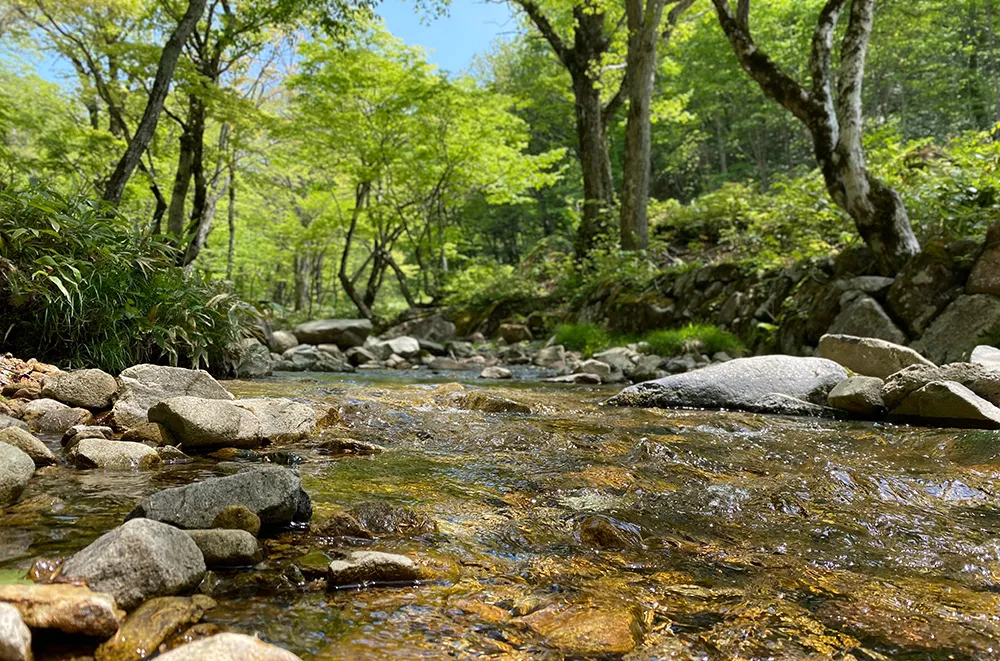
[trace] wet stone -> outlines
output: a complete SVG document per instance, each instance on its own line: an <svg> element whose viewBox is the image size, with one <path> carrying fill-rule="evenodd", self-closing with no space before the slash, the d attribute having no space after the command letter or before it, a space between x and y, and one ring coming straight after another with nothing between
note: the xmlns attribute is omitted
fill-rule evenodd
<svg viewBox="0 0 1000 661"><path fill-rule="evenodd" d="M68 461L78 467L83 468L97 468L119 470L147 470L160 466L162 459L156 450L144 444L119 441L112 441L96 438L86 438L75 445L67 454Z"/></svg>
<svg viewBox="0 0 1000 661"><path fill-rule="evenodd" d="M437 524L428 516L405 507L396 507L382 501L369 501L356 506L349 511L363 528L377 536L413 536L436 532Z"/></svg>
<svg viewBox="0 0 1000 661"><path fill-rule="evenodd" d="M0 661L31 661L32 657L31 646L31 632L22 620L16 608L10 604L0 603Z"/></svg>
<svg viewBox="0 0 1000 661"><path fill-rule="evenodd" d="M0 443L0 507L6 507L16 503L35 471L35 463L30 456L18 448L4 443Z"/></svg>
<svg viewBox="0 0 1000 661"><path fill-rule="evenodd" d="M502 396L477 390L468 393L458 400L459 406L464 409L474 411L480 411L490 413L531 413L531 407Z"/></svg>
<svg viewBox="0 0 1000 661"><path fill-rule="evenodd" d="M56 457L45 444L26 430L16 427L10 427L5 429L0 429L0 443L5 443L19 449L32 459L36 467L58 463Z"/></svg>
<svg viewBox="0 0 1000 661"><path fill-rule="evenodd" d="M155 598L144 603L130 615L114 636L100 645L95 652L95 661L141 661L155 652L171 636L200 621L205 612L215 607L215 600L203 595L196 595L192 597L165 597Z"/></svg>
<svg viewBox="0 0 1000 661"><path fill-rule="evenodd" d="M153 446L174 446L178 443L168 429L163 424L147 422L138 425L125 431L121 439L122 441L142 443Z"/></svg>
<svg viewBox="0 0 1000 661"><path fill-rule="evenodd" d="M341 512L334 515L319 524L315 528L315 534L321 537L338 538L349 538L369 540L374 539L374 535L352 515L347 513Z"/></svg>
<svg viewBox="0 0 1000 661"><path fill-rule="evenodd" d="M204 558L205 566L210 567L228 567L249 566L259 563L263 558L257 539L247 531L231 529L210 529L206 530L190 530L186 532L196 543Z"/></svg>
<svg viewBox="0 0 1000 661"><path fill-rule="evenodd" d="M421 579L421 570L408 556L372 551L354 551L344 559L331 562L329 566L328 579L330 587L343 587L368 584L407 583Z"/></svg>
<svg viewBox="0 0 1000 661"><path fill-rule="evenodd" d="M635 525L619 521L610 517L600 515L586 516L577 523L576 536L582 543L600 548L613 549L642 548L642 542L641 530Z"/></svg>
<svg viewBox="0 0 1000 661"><path fill-rule="evenodd" d="M543 637L546 643L568 655L585 657L628 653L635 649L639 639L640 627L635 615L627 609L616 610L581 607L562 608L550 606L520 618L521 622L535 633Z"/></svg>
<svg viewBox="0 0 1000 661"><path fill-rule="evenodd" d="M383 447L374 443L365 442L349 438L335 438L324 441L319 447L335 454L349 454L361 456L366 456L380 454L385 451Z"/></svg>
<svg viewBox="0 0 1000 661"><path fill-rule="evenodd" d="M60 584L47 585L27 584L0 585L0 603L9 603L16 608L25 624L32 629L57 629L66 633L106 638L115 633L123 620L124 614L118 607L113 596L92 591L86 587Z"/></svg>
<svg viewBox="0 0 1000 661"><path fill-rule="evenodd" d="M316 578L325 576L328 570L332 560L326 553L318 550L314 550L297 558L293 562L294 566L307 578Z"/></svg>
<svg viewBox="0 0 1000 661"><path fill-rule="evenodd" d="M232 505L224 508L216 515L211 524L211 528L216 529L229 529L246 531L255 537L260 533L261 522L259 517L247 507L243 505Z"/></svg>

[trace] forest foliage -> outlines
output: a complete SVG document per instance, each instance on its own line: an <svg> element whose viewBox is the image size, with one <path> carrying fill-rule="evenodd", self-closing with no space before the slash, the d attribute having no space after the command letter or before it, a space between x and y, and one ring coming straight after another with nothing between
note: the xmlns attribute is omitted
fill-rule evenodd
<svg viewBox="0 0 1000 661"><path fill-rule="evenodd" d="M6 46L0 69L0 277L5 310L19 313L0 330L8 340L41 323L46 344L78 346L76 360L115 367L144 359L194 363L223 360L216 348L235 341L253 307L285 321L326 316L369 316L383 322L407 307L436 304L476 307L530 300L581 301L609 280L641 288L665 271L725 260L755 271L834 253L861 241L849 216L831 200L815 161L810 134L742 71L708 0L698 0L679 16L669 42L660 40L650 110L650 244L646 250L622 250L615 231L596 239L583 255L574 246L586 208L577 119L579 82L530 15L533 6L569 44L587 12L603 12L600 48L589 70L604 108L612 193L622 190L629 100L616 97L627 59L626 5L609 1L510 3L520 29L494 44L467 72L441 72L428 63L426 54L388 34L370 3L269 0L209 4L179 60L159 123L117 210L95 204L142 116L163 43L183 12L184 4L157 0L2 0L0 32ZM900 193L919 239L979 236L999 217L1000 19L991 0L878 2L864 79L865 147L871 172ZM822 0L780 0L754 6L753 36L790 76L807 77L809 44ZM46 59L62 74L41 76L27 62Z"/></svg>

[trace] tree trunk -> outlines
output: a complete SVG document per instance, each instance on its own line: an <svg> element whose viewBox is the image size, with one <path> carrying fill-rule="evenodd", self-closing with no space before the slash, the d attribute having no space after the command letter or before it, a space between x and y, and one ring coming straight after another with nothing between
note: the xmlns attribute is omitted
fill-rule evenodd
<svg viewBox="0 0 1000 661"><path fill-rule="evenodd" d="M235 184L232 166L230 166L230 179L229 192L228 221L229 237L227 257L226 279L231 281L232 277L234 262L236 240L235 219Z"/></svg>
<svg viewBox="0 0 1000 661"><path fill-rule="evenodd" d="M167 233L175 238L176 242L180 245L185 232L186 220L185 207L192 174L193 142L193 137L186 125L180 139L178 160L171 197L167 213Z"/></svg>
<svg viewBox="0 0 1000 661"><path fill-rule="evenodd" d="M833 201L850 215L883 274L892 276L914 255L920 252L920 246L913 232L901 195L867 171L863 146L862 88L866 58L873 22L874 0L827 0L820 13L813 35L809 67L812 79L811 89L805 88L790 77L754 43L749 31L749 19L736 20L728 0L713 0L722 27L742 66L768 96L780 103L810 129L816 158ZM833 90L832 57L834 33L842 12L850 1L850 18L841 46L836 95ZM740 0L738 13L744 17L749 10L749 0Z"/></svg>
<svg viewBox="0 0 1000 661"><path fill-rule="evenodd" d="M374 314L358 293L351 278L348 274L349 257L354 234L356 230L362 209L367 200L371 184L363 183L356 188L355 203L345 240L340 262L338 277L345 292L363 317L372 321Z"/></svg>
<svg viewBox="0 0 1000 661"><path fill-rule="evenodd" d="M598 236L609 231L610 210L613 205L614 194L609 150L602 115L601 91L596 82L587 72L574 76L576 126L579 142L579 155L582 171L584 200L582 217L574 245L576 254L581 257L589 252Z"/></svg>
<svg viewBox="0 0 1000 661"><path fill-rule="evenodd" d="M155 132L159 117L168 92L174 71L184 43L192 32L205 9L206 0L190 0L187 9L177 27L167 41L161 54L153 84L143 115L132 139L116 167L105 189L104 200L116 206L120 201L127 183Z"/></svg>

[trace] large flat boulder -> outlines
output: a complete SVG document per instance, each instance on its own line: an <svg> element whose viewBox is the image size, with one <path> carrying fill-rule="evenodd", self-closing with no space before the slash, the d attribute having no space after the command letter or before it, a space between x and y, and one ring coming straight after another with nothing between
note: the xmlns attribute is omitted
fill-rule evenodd
<svg viewBox="0 0 1000 661"><path fill-rule="evenodd" d="M909 394L934 381L947 381L960 383L980 397L995 405L1000 407L1000 372L984 365L969 363L953 363L939 366L912 365L890 376L883 387L882 396L887 407L891 410L898 406Z"/></svg>
<svg viewBox="0 0 1000 661"><path fill-rule="evenodd" d="M106 638L116 632L125 617L112 595L95 592L87 587L65 584L11 584L0 586L0 603L8 603L16 608L25 624L34 629L56 629L66 633L86 635L99 638Z"/></svg>
<svg viewBox="0 0 1000 661"><path fill-rule="evenodd" d="M229 401L183 396L167 399L153 406L148 413L149 421L163 425L185 450L222 447L255 448L269 442L300 440L316 430L317 413L307 405L284 398L266 398Z"/></svg>
<svg viewBox="0 0 1000 661"><path fill-rule="evenodd" d="M0 443L0 508L15 504L35 471L35 463L30 456L17 447L4 443Z"/></svg>
<svg viewBox="0 0 1000 661"><path fill-rule="evenodd" d="M296 326L294 333L299 343L316 345L323 344L335 344L342 350L363 345L366 339L372 333L372 325L370 321L365 319L326 319L306 322Z"/></svg>
<svg viewBox="0 0 1000 661"><path fill-rule="evenodd" d="M883 379L911 365L935 366L934 364L912 349L881 339L848 335L827 334L820 338L818 349L820 357L832 360L857 374Z"/></svg>
<svg viewBox="0 0 1000 661"><path fill-rule="evenodd" d="M130 610L152 597L173 595L192 590L199 583L206 570L204 559L195 542L185 533L172 526L149 519L136 518L105 534L65 562L62 577L84 579L90 588L113 595L122 608Z"/></svg>
<svg viewBox="0 0 1000 661"><path fill-rule="evenodd" d="M775 403L787 404L787 399L772 396L780 395L819 405L825 404L829 390L848 377L846 370L835 362L821 358L774 355L738 359L628 387L611 399L608 403L619 405L670 408L676 407L687 408L731 409L770 413Z"/></svg>
<svg viewBox="0 0 1000 661"><path fill-rule="evenodd" d="M155 493L142 500L126 518L133 519L142 517L164 522L185 529L210 529L218 514L228 507L243 505L260 518L261 525L265 528L283 527L292 522L306 522L311 518L312 508L309 496L302 490L300 477L291 469L269 466L257 468L225 477L211 478L200 482Z"/></svg>
<svg viewBox="0 0 1000 661"><path fill-rule="evenodd" d="M402 336L411 336L421 340L427 340L435 342L446 342L456 338L456 327L454 323L448 320L440 313L432 314L405 321L389 329L384 335L385 339L390 339Z"/></svg>
<svg viewBox="0 0 1000 661"><path fill-rule="evenodd" d="M959 383L950 381L934 381L911 393L891 412L893 416L903 418L919 418L937 422L953 422L955 426L1000 429L1000 409Z"/></svg>
<svg viewBox="0 0 1000 661"><path fill-rule="evenodd" d="M160 402L172 397L189 396L218 400L231 400L235 397L205 371L145 364L131 367L123 371L119 377L121 387L119 397L113 408L114 422L123 430L146 423L148 410Z"/></svg>
<svg viewBox="0 0 1000 661"><path fill-rule="evenodd" d="M42 382L42 396L54 399L74 407L80 407L95 410L103 410L111 407L113 399L118 389L118 384L114 377L98 369L85 369L69 372L62 372L46 375Z"/></svg>
<svg viewBox="0 0 1000 661"><path fill-rule="evenodd" d="M910 345L936 363L941 364L966 360L974 348L1000 329L1000 298L988 294L960 295L933 321L918 341Z"/></svg>

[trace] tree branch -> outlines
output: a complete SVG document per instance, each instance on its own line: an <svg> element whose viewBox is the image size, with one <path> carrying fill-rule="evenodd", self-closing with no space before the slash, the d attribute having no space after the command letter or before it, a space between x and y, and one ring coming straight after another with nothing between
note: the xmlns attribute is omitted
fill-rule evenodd
<svg viewBox="0 0 1000 661"><path fill-rule="evenodd" d="M543 36L548 42L559 59L568 66L570 51L566 46L562 39L555 30L548 18L532 0L514 0L525 12Z"/></svg>

